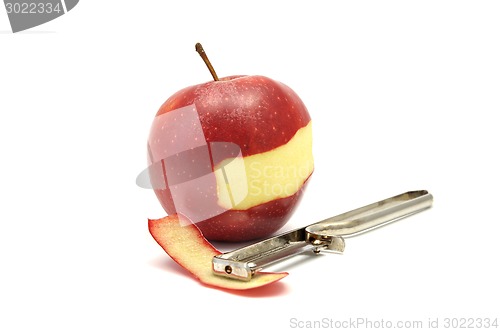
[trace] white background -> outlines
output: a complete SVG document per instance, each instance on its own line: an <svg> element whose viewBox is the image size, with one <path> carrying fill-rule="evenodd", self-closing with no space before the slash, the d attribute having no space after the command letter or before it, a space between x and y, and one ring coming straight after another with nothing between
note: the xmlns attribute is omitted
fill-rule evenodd
<svg viewBox="0 0 500 332"><path fill-rule="evenodd" d="M265 1L238 2L178 1L82 1L65 16L22 33L12 34L5 11L0 8L0 268L0 331L171 331L176 326L188 329L217 328L228 331L293 330L290 320L344 320L364 318L376 321L422 320L425 327L429 318L499 318L498 264L500 225L498 210L499 164L498 158L500 95L500 5L494 1L351 1L347 2ZM219 75L260 74L285 82L301 96L313 117L315 171L301 205L285 229L301 226L413 189L428 189L436 198L432 209L371 233L346 240L346 254L298 257L273 269L289 271L290 275L269 288L239 294L205 287L175 265L147 232L147 219L165 215L152 192L135 186L135 178L146 166L145 144L151 122L161 103L180 88L211 80L193 45L201 41ZM222 251L232 246L217 244Z"/></svg>

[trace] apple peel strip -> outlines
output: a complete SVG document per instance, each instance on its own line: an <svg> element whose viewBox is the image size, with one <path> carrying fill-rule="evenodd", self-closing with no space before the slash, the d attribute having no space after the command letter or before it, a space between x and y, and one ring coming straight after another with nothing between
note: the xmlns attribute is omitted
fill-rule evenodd
<svg viewBox="0 0 500 332"><path fill-rule="evenodd" d="M271 284L287 276L287 272L274 273L262 272L256 272L251 281L243 281L225 278L214 274L212 270L212 258L217 255L221 254L202 234L196 225L192 224L185 226L181 226L177 215L172 215L157 219L148 219L148 227L151 234L156 241L174 261L187 270L204 284L220 288L234 290L245 290L257 288Z"/></svg>

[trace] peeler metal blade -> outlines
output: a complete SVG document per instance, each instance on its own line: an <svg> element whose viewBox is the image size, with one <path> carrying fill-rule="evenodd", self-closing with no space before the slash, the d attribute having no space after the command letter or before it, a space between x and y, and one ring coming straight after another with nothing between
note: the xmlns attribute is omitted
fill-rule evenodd
<svg viewBox="0 0 500 332"><path fill-rule="evenodd" d="M305 227L290 231L233 251L214 256L212 262L214 274L236 279L247 281L251 279L255 272L259 271L267 266L308 250L318 253L323 250L331 252L342 253L345 247L344 237L354 236L408 216L428 208L432 206L433 198L431 194L425 190L407 192L324 220Z"/></svg>

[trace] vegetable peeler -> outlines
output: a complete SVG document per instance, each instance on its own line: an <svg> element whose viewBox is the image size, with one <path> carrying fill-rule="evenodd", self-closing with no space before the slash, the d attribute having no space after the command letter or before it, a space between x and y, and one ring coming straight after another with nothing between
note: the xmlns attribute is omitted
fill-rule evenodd
<svg viewBox="0 0 500 332"><path fill-rule="evenodd" d="M245 281L250 280L255 273L272 264L294 255L310 250L316 253L323 251L338 253L342 253L345 248L344 237L354 236L387 224L431 207L434 198L427 190L419 190L406 192L324 220L305 227L293 230L236 250L215 256L212 261L213 272L218 275Z"/></svg>

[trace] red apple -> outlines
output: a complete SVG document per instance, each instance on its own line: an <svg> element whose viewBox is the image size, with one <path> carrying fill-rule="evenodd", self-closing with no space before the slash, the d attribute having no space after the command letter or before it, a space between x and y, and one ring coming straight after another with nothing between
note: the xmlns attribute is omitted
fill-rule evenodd
<svg viewBox="0 0 500 332"><path fill-rule="evenodd" d="M218 79L214 73L215 80L185 88L172 95L160 108L155 117L148 142L148 153L150 177L158 199L168 214L177 213L196 225L207 239L223 241L248 241L268 236L280 229L289 219L301 197L308 179L313 171L311 119L305 105L294 91L284 84L263 76L234 76Z"/></svg>
<svg viewBox="0 0 500 332"><path fill-rule="evenodd" d="M182 228L176 214L155 220L149 220L149 230L152 236L171 258L191 273L204 284L221 288L237 290L247 290L267 285L275 282L283 278L289 274L285 272L275 273L257 272L250 281L241 281L218 276L213 273L212 268L212 257L221 254L202 235L197 227L193 223Z"/></svg>

